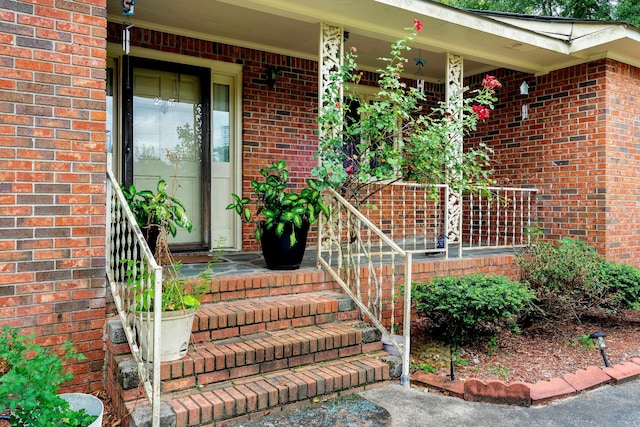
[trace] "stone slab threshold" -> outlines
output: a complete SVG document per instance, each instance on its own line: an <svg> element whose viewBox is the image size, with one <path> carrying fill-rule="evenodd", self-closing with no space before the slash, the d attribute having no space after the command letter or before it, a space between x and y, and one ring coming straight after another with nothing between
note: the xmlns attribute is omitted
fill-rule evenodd
<svg viewBox="0 0 640 427"><path fill-rule="evenodd" d="M441 392L441 393L458 397L468 401L522 406L526 407L547 404L555 400L573 396L586 391L605 385L615 385L640 378L640 358L633 358L623 363L601 368L592 366L567 374L560 378L539 381L534 384L523 382L513 382L507 383L495 380L485 381L475 378L471 378L464 381L451 381L448 377L417 371L411 375L412 384Z"/></svg>

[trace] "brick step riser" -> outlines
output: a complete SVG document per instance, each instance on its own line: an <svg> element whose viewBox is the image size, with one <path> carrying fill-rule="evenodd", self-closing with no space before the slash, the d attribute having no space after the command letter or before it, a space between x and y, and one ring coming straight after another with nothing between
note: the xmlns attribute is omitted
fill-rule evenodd
<svg viewBox="0 0 640 427"><path fill-rule="evenodd" d="M364 354L368 352L382 350L382 342L374 343L362 344L314 353L304 354L296 356L292 356L268 361L207 372L197 373L191 376L184 376L174 379L163 379L162 386L162 392L172 392L197 387L207 386L218 383L254 375L263 374L283 369L294 368L310 364L356 355Z"/></svg>
<svg viewBox="0 0 640 427"><path fill-rule="evenodd" d="M285 368L289 368L379 350L383 347L378 333L365 333L363 342L363 330L351 327L352 324L330 325L275 332L271 334L259 334L249 337L221 341L193 346L185 357L175 361L163 363L161 369L162 391L167 392L263 373ZM114 373L124 390L137 387L136 376L135 367L129 355L111 356L110 363L117 363Z"/></svg>
<svg viewBox="0 0 640 427"><path fill-rule="evenodd" d="M356 305L347 295L336 293L312 293L304 295L285 296L228 302L223 304L203 304L197 313L193 328L195 342L214 340L267 331L329 323L337 321L358 319L359 314Z"/></svg>
<svg viewBox="0 0 640 427"><path fill-rule="evenodd" d="M262 418L265 414L286 408L314 398L320 400L345 392L352 393L389 379L389 366L383 362L358 356L305 367L293 370L289 369L268 374L249 377L231 383L227 382L213 387L205 387L173 394L171 406L175 413L175 425L183 426L237 425L241 423ZM126 405L132 411L137 403L131 402Z"/></svg>
<svg viewBox="0 0 640 427"><path fill-rule="evenodd" d="M212 278L210 288L202 303L212 303L251 298L255 298L323 291L340 292L340 285L327 274L321 270L309 269L303 269L294 271L274 271L260 274L226 275Z"/></svg>

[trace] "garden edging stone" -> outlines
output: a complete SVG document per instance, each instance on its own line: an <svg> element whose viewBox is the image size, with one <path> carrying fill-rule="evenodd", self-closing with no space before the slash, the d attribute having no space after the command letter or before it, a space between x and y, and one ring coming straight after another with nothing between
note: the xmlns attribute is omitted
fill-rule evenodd
<svg viewBox="0 0 640 427"><path fill-rule="evenodd" d="M447 377L418 371L412 375L412 383L434 389L446 394L455 396L470 401L523 406L542 405L547 404L555 400L573 396L581 392L596 388L606 384L615 385L640 378L640 358L634 358L629 361L603 368L592 366L565 375L561 378L539 381L534 384L523 382L513 382L507 383L496 380L485 381L475 378L470 378L464 381L452 381Z"/></svg>

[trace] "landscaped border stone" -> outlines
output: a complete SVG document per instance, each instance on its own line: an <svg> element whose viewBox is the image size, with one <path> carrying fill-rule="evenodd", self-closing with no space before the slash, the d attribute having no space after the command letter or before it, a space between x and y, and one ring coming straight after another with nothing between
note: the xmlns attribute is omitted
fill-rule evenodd
<svg viewBox="0 0 640 427"><path fill-rule="evenodd" d="M447 377L418 371L412 374L412 384L434 389L448 395L452 395L471 401L523 406L542 405L547 404L555 400L572 396L584 391L592 389L606 384L613 385L640 378L640 358L633 358L629 361L603 368L592 366L565 375L561 378L539 381L534 384L523 382L515 382L507 383L495 380L485 381L475 378L471 378L464 381L452 381Z"/></svg>

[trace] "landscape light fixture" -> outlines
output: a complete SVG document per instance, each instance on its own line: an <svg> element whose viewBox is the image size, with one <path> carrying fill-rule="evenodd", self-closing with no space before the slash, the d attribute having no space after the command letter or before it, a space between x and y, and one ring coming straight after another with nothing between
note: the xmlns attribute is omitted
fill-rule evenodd
<svg viewBox="0 0 640 427"><path fill-rule="evenodd" d="M589 338L593 339L594 346L600 350L602 356L604 361L605 367L610 367L610 364L607 358L605 351L607 347L605 340L606 335L602 332L597 332L590 335Z"/></svg>

